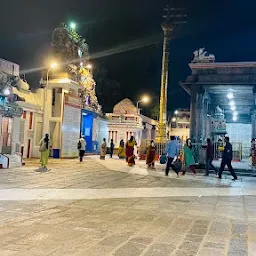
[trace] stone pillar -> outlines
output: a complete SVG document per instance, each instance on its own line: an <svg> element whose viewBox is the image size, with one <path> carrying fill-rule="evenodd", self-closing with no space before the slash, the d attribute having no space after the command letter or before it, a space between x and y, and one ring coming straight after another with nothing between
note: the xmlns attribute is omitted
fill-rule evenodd
<svg viewBox="0 0 256 256"><path fill-rule="evenodd" d="M202 94L201 88L192 88L191 93L191 111L190 109L191 119L190 136L192 140L196 142L200 142L200 138L202 135L202 124L203 118L202 113L203 105L202 101L203 97L203 92Z"/></svg>
<svg viewBox="0 0 256 256"><path fill-rule="evenodd" d="M17 152L20 152L20 122L21 118L15 116L13 119L13 129L12 140L12 144L11 153L13 154Z"/></svg>
<svg viewBox="0 0 256 256"><path fill-rule="evenodd" d="M202 142L205 143L206 143L207 136L208 137L209 137L208 132L208 120L209 118L207 117L209 104L209 96L207 92L205 92L203 96L202 102L201 115L201 130Z"/></svg>
<svg viewBox="0 0 256 256"><path fill-rule="evenodd" d="M3 116L1 114L0 116L0 152L2 152L2 120Z"/></svg>
<svg viewBox="0 0 256 256"><path fill-rule="evenodd" d="M256 138L256 87L253 88L254 100L254 105L251 109L251 115L252 131L252 138Z"/></svg>
<svg viewBox="0 0 256 256"><path fill-rule="evenodd" d="M193 139L196 137L197 126L196 119L197 115L196 104L196 99L197 95L196 91L192 89L191 92L191 97L190 114L190 138Z"/></svg>

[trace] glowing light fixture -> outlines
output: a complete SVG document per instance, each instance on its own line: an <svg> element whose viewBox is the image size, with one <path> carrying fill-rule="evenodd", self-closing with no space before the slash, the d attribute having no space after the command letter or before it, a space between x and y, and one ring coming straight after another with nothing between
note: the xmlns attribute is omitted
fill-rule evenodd
<svg viewBox="0 0 256 256"><path fill-rule="evenodd" d="M228 92L227 97L229 99L233 99L234 97L233 93L232 92Z"/></svg>
<svg viewBox="0 0 256 256"><path fill-rule="evenodd" d="M179 115L177 114L179 113L177 109L174 113L175 115Z"/></svg>
<svg viewBox="0 0 256 256"><path fill-rule="evenodd" d="M237 121L237 116L233 116L233 121Z"/></svg>
<svg viewBox="0 0 256 256"><path fill-rule="evenodd" d="M235 106L231 106L231 110L234 111L236 110L236 107Z"/></svg>
<svg viewBox="0 0 256 256"><path fill-rule="evenodd" d="M236 103L232 100L229 102L230 106L234 106L235 104Z"/></svg>
<svg viewBox="0 0 256 256"><path fill-rule="evenodd" d="M52 69L56 69L58 65L57 64L56 62L52 62L50 66L51 68Z"/></svg>
<svg viewBox="0 0 256 256"><path fill-rule="evenodd" d="M4 89L3 93L5 96L9 96L11 93L10 87L9 89L8 87Z"/></svg>
<svg viewBox="0 0 256 256"><path fill-rule="evenodd" d="M233 116L237 116L238 115L237 111L234 111L233 114Z"/></svg>
<svg viewBox="0 0 256 256"><path fill-rule="evenodd" d="M147 103L150 101L150 100L148 96L145 96L142 98L142 102Z"/></svg>
<svg viewBox="0 0 256 256"><path fill-rule="evenodd" d="M91 64L87 64L86 67L88 69L92 69L92 65Z"/></svg>
<svg viewBox="0 0 256 256"><path fill-rule="evenodd" d="M177 119L174 117L173 119L172 117L172 122L176 122Z"/></svg>
<svg viewBox="0 0 256 256"><path fill-rule="evenodd" d="M70 28L74 30L76 29L76 23L72 22L70 24Z"/></svg>

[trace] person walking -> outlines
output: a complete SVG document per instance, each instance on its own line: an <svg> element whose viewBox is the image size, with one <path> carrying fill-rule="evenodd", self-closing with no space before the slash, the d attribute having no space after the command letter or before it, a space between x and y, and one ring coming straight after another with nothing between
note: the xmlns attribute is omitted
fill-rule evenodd
<svg viewBox="0 0 256 256"><path fill-rule="evenodd" d="M183 151L184 151L183 158L184 156L183 160L185 165L185 169L183 170L182 175L185 175L186 173L186 169L189 168L193 173L194 176L196 174L195 165L195 161L192 150L192 144L190 139L187 139Z"/></svg>
<svg viewBox="0 0 256 256"><path fill-rule="evenodd" d="M146 163L148 167L149 168L153 168L154 170L155 166L155 159L156 151L156 147L153 140L151 140L150 144L147 149L147 152Z"/></svg>
<svg viewBox="0 0 256 256"><path fill-rule="evenodd" d="M133 136L132 135L130 139L126 144L126 160L128 164L129 167L130 165L130 167L135 165L135 161L134 148L137 144Z"/></svg>
<svg viewBox="0 0 256 256"><path fill-rule="evenodd" d="M218 173L216 169L213 165L212 163L213 159L213 145L210 138L207 139L206 157L206 167L205 176L209 176L209 173L210 169L213 169L215 172L217 176Z"/></svg>
<svg viewBox="0 0 256 256"><path fill-rule="evenodd" d="M174 170L173 168L173 164L174 162L177 158L179 154L179 146L176 140L175 141L175 136L171 136L170 139L171 140L167 145L165 152L167 157L167 160L165 174L167 177L169 174L170 168L172 168L176 173L178 176L178 171Z"/></svg>
<svg viewBox="0 0 256 256"><path fill-rule="evenodd" d="M100 158L101 160L105 160L105 158L107 151L107 147L106 140L104 137L102 143L101 147Z"/></svg>
<svg viewBox="0 0 256 256"><path fill-rule="evenodd" d="M236 174L232 166L231 162L233 158L233 154L232 145L229 141L230 140L229 137L225 137L225 145L224 150L222 154L222 160L218 175L220 180L221 178L222 180L222 173L224 170L226 165L227 165L230 172L233 177L233 180L237 180L238 179Z"/></svg>
<svg viewBox="0 0 256 256"><path fill-rule="evenodd" d="M86 150L86 142L83 135L82 137L81 135L81 137L78 142L78 146L77 147L79 151L79 157L81 163L83 160L84 155Z"/></svg>
<svg viewBox="0 0 256 256"><path fill-rule="evenodd" d="M115 146L113 142L113 139L111 139L110 146L110 158L112 158L113 157L114 149Z"/></svg>
<svg viewBox="0 0 256 256"><path fill-rule="evenodd" d="M121 139L118 151L118 155L119 159L125 159L125 144L123 139Z"/></svg>
<svg viewBox="0 0 256 256"><path fill-rule="evenodd" d="M50 142L49 135L47 134L45 134L45 137L40 140L39 147L40 145L39 150L41 153L40 159L41 165L44 169L47 169L47 167L50 151Z"/></svg>

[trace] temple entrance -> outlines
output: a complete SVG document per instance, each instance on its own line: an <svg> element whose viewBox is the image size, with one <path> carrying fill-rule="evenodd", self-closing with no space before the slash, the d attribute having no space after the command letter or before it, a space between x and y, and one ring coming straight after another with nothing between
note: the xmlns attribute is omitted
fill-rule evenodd
<svg viewBox="0 0 256 256"><path fill-rule="evenodd" d="M11 154L11 142L13 126L13 118L5 117L2 118L1 126L1 130L2 146L2 153L5 154Z"/></svg>
<svg viewBox="0 0 256 256"><path fill-rule="evenodd" d="M224 141L224 136L230 137L230 141L233 145L233 159L240 161L249 159L251 143L252 138L256 138L256 62L244 62L222 63L214 62L215 59L213 55L207 55L203 48L199 50L195 52L195 58L189 65L192 71L190 76L184 81L180 83L184 90L188 92L191 97L191 119L190 136L194 142L200 145L206 145L206 138L210 138L217 144ZM216 155L221 155L221 152L216 152ZM211 56L211 61L209 61L209 56Z"/></svg>

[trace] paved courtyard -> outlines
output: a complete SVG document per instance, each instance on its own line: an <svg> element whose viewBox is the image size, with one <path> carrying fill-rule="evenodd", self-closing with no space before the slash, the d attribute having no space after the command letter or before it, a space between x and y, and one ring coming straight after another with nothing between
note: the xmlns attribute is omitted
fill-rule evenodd
<svg viewBox="0 0 256 256"><path fill-rule="evenodd" d="M27 163L26 167L0 171L0 255L35 256L43 255L62 256L68 255L81 256L99 255L130 256L144 255L149 256L163 256L167 255L180 256L208 256L221 255L235 256L256 255L256 178L243 178L236 182L232 182L230 176L225 177L221 182L213 175L206 178L200 175L193 177L189 173L184 177L176 178L174 174L166 178L161 171L147 171L144 167L144 163L140 163L134 168L128 168L123 161L114 159L101 162L95 157L88 158L81 164L74 160L51 160L49 165L50 171L45 173L37 169L38 165L36 160Z"/></svg>

